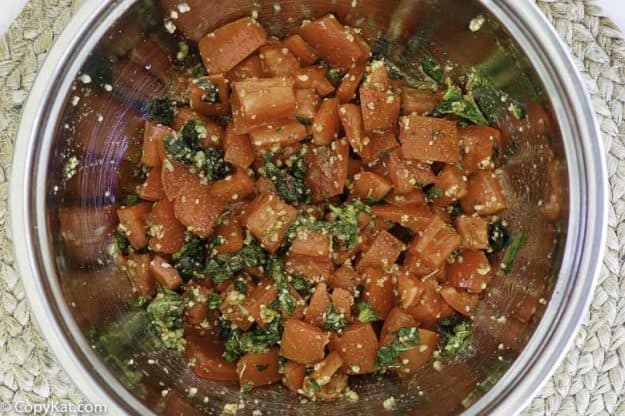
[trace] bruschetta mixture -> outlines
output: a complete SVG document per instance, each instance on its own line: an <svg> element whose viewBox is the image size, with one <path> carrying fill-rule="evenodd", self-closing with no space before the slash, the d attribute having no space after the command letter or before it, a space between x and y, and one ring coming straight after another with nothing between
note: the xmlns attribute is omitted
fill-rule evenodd
<svg viewBox="0 0 625 416"><path fill-rule="evenodd" d="M112 249L117 263L127 274L164 347L186 354L197 377L240 384L242 391L277 383L311 400L329 400L356 395L349 388L350 378L375 373L408 378L424 366L440 366L439 358L471 349L471 320L481 294L495 273L507 273L526 235L511 236L506 223L496 216L508 207L498 168L504 159L502 134L494 127L498 110L523 118L523 107L496 90L474 72L460 78L448 76L448 69L425 55L410 76L383 55L375 54L356 29L345 26L332 14L302 23L298 30L283 39L270 38L261 24L249 17L228 23L203 37L196 46L202 64L180 76L168 95L151 98L143 110L146 118L141 162L146 181L117 208L119 222ZM493 253L505 250L502 262L493 262Z"/></svg>

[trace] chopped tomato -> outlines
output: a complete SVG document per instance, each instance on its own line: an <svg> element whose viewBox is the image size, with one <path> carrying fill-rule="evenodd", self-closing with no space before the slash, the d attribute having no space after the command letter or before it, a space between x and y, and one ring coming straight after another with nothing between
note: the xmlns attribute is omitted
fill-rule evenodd
<svg viewBox="0 0 625 416"><path fill-rule="evenodd" d="M507 202L500 185L494 172L490 170L480 170L472 174L468 180L468 192L460 201L462 209L468 214L476 213L480 215L490 215L495 214L507 208Z"/></svg>
<svg viewBox="0 0 625 416"><path fill-rule="evenodd" d="M234 132L232 126L229 126L224 140L224 159L225 161L241 168L246 169L252 165L256 155L254 147L252 146L248 135L244 134L239 135Z"/></svg>
<svg viewBox="0 0 625 416"><path fill-rule="evenodd" d="M143 143L143 152L141 162L148 167L157 167L161 165L165 157L165 149L163 141L163 137L174 136L175 132L169 127L152 123L153 122L146 121L145 125Z"/></svg>
<svg viewBox="0 0 625 416"><path fill-rule="evenodd" d="M360 283L360 276L350 265L344 264L334 272L327 282L329 286L335 289L340 288L348 291L352 294L354 290Z"/></svg>
<svg viewBox="0 0 625 416"><path fill-rule="evenodd" d="M455 250L459 247L461 240L460 236L448 225L437 216L433 216L430 221L429 225L423 230L422 234L415 237L409 247L406 255L405 264L409 269L418 274L428 274L433 272L442 267L449 256Z"/></svg>
<svg viewBox="0 0 625 416"><path fill-rule="evenodd" d="M305 66L314 64L319 58L317 53L299 34L294 34L284 40L284 44L299 60L301 64Z"/></svg>
<svg viewBox="0 0 625 416"><path fill-rule="evenodd" d="M402 113L406 115L415 113L421 115L428 113L435 109L439 105L442 100L442 93L436 93L430 90L424 90L406 87L402 88L401 105Z"/></svg>
<svg viewBox="0 0 625 416"><path fill-rule="evenodd" d="M308 307L305 311L305 321L320 328L324 328L326 312L328 307L331 303L326 284L322 282L316 286L310 299Z"/></svg>
<svg viewBox="0 0 625 416"><path fill-rule="evenodd" d="M396 193L403 194L409 193L420 187L433 183L436 178L429 164L413 160L407 160L403 158L401 151L397 149L391 152L387 161L389 176Z"/></svg>
<svg viewBox="0 0 625 416"><path fill-rule="evenodd" d="M270 348L267 352L261 353L248 353L241 357L237 363L236 369L238 376L240 385L250 385L253 387L268 385L278 382L281 378L279 371L279 352L278 348Z"/></svg>
<svg viewBox="0 0 625 416"><path fill-rule="evenodd" d="M236 169L233 173L220 180L213 182L210 186L210 195L217 200L227 202L233 202L245 199L247 197L253 193L255 189L255 183L252 177L244 170L240 169Z"/></svg>
<svg viewBox="0 0 625 416"><path fill-rule="evenodd" d="M118 208L117 213L119 218L120 224L132 246L136 249L140 249L145 248L148 244L148 240L146 235L148 223L148 217L152 208L152 204L147 202L143 202L132 206Z"/></svg>
<svg viewBox="0 0 625 416"><path fill-rule="evenodd" d="M174 204L175 214L180 223L192 231L200 237L205 238L211 234L217 220L225 208L227 200L217 197L211 193L212 189L209 185L203 184L197 175L194 181L186 184L179 197L175 199Z"/></svg>
<svg viewBox="0 0 625 416"><path fill-rule="evenodd" d="M246 299L244 305L249 314L260 327L265 327L270 322L268 317L263 312L276 298L278 294L277 286L273 282L266 280L262 280L252 289L250 294Z"/></svg>
<svg viewBox="0 0 625 416"><path fill-rule="evenodd" d="M201 39L198 44L200 55L209 74L214 74L223 73L229 71L263 45L265 44L267 35L265 31L261 25L253 19L247 17L227 24L210 33Z"/></svg>
<svg viewBox="0 0 625 416"><path fill-rule="evenodd" d="M137 187L137 194L141 199L154 202L162 199L166 197L163 188L161 178L161 170L157 168L150 170L147 175L145 182Z"/></svg>
<svg viewBox="0 0 625 416"><path fill-rule="evenodd" d="M297 105L293 89L293 81L288 78L268 78L264 79L248 79L232 83L233 92L232 97L232 114L235 132L239 134L247 133L252 128L275 122L292 117L296 113Z"/></svg>
<svg viewBox="0 0 625 416"><path fill-rule="evenodd" d="M361 83L364 77L366 65L360 64L351 68L343 78L337 90L336 95L340 102L341 103L348 103L356 98L356 94Z"/></svg>
<svg viewBox="0 0 625 416"><path fill-rule="evenodd" d="M351 309L354 303L354 298L350 291L340 288L335 288L330 296L333 307L335 312L340 314L344 314L345 319L349 322L351 319Z"/></svg>
<svg viewBox="0 0 625 416"><path fill-rule="evenodd" d="M342 335L332 334L330 341L330 349L339 353L344 361L343 367L348 374L365 374L374 372L376 369L376 356L378 348L378 340L375 332L370 323L362 323L358 322L351 325L344 329Z"/></svg>
<svg viewBox="0 0 625 416"><path fill-rule="evenodd" d="M391 184L385 177L372 172L364 171L354 176L354 181L352 184L352 194L356 197L371 200L379 200L384 198L391 190Z"/></svg>
<svg viewBox="0 0 625 416"><path fill-rule="evenodd" d="M452 285L459 288L465 289L472 293L479 293L486 288L492 277L492 270L489 262L485 255L482 251L471 249L467 249L460 252L455 262L454 262L447 267L446 277L448 282Z"/></svg>
<svg viewBox="0 0 625 416"><path fill-rule="evenodd" d="M305 181L312 191L312 202L320 202L343 193L347 179L347 172L349 160L349 144L344 140L338 140L333 142L328 146L313 147L308 149L305 158L307 169L305 177Z"/></svg>
<svg viewBox="0 0 625 416"><path fill-rule="evenodd" d="M447 304L456 311L466 316L471 317L479 301L479 296L476 294L471 294L461 289L458 289L452 286L446 285L441 288L440 293Z"/></svg>
<svg viewBox="0 0 625 416"><path fill-rule="evenodd" d="M312 128L313 143L317 145L327 145L334 139L338 138L338 134L340 125L339 108L338 106L339 102L337 98L331 98L323 101L314 116Z"/></svg>
<svg viewBox="0 0 625 416"><path fill-rule="evenodd" d="M141 296L153 297L156 293L156 282L150 268L150 256L147 254L132 254L125 259L124 266L134 292L135 292Z"/></svg>
<svg viewBox="0 0 625 416"><path fill-rule="evenodd" d="M363 301L367 302L376 313L379 319L385 319L388 313L394 307L393 283L393 279L391 274L386 273L382 270L377 268L365 268L361 273L364 289L362 297Z"/></svg>
<svg viewBox="0 0 625 416"><path fill-rule="evenodd" d="M414 159L422 161L435 161L453 164L461 160L459 136L456 123L447 120L428 117L424 117L414 114L400 118L400 134L399 138L403 156L408 159Z"/></svg>
<svg viewBox="0 0 625 416"><path fill-rule="evenodd" d="M446 206L465 196L468 192L467 179L457 167L452 165L445 165L438 175L434 183L435 188L439 191L439 194L434 197L432 204L436 206Z"/></svg>
<svg viewBox="0 0 625 416"><path fill-rule="evenodd" d="M455 223L457 230L462 239L461 248L485 250L489 248L488 222L486 219L476 216L461 215L456 218Z"/></svg>
<svg viewBox="0 0 625 416"><path fill-rule="evenodd" d="M290 252L294 254L308 256L329 258L331 251L331 247L332 243L330 233L313 230L311 231L298 232L296 238L291 242Z"/></svg>
<svg viewBox="0 0 625 416"><path fill-rule="evenodd" d="M155 203L152 209L150 234L149 249L159 253L172 254L178 251L185 244L185 228L176 218L173 203L165 199Z"/></svg>
<svg viewBox="0 0 625 416"><path fill-rule="evenodd" d="M365 134L361 111L359 106L355 104L344 104L339 107L339 115L347 138L351 146L357 154L362 151L364 144Z"/></svg>
<svg viewBox="0 0 625 416"><path fill-rule="evenodd" d="M307 256L288 253L286 264L288 271L297 275L300 275L312 281L324 281L328 279L334 270L333 262L328 257L314 256Z"/></svg>
<svg viewBox="0 0 625 416"><path fill-rule="evenodd" d="M223 343L218 340L215 336L187 336L186 350L188 358L193 365L192 367L196 376L210 380L219 381L238 381L238 376L236 370L236 363L227 362L222 356L225 349Z"/></svg>
<svg viewBox="0 0 625 416"><path fill-rule="evenodd" d="M335 91L335 88L326 77L327 73L327 68L320 66L311 66L309 67L303 68L295 72L294 83L294 87L297 89L314 89L320 97L325 97Z"/></svg>
<svg viewBox="0 0 625 416"><path fill-rule="evenodd" d="M390 131L395 130L399 118L400 106L400 97L395 94L392 90L382 91L372 88L367 88L361 87L360 92L361 108L364 128L366 132L381 131Z"/></svg>
<svg viewBox="0 0 625 416"><path fill-rule="evenodd" d="M394 134L389 131L387 132L377 133L373 133L363 139L362 147L360 153L363 162L370 164L378 160L386 158L391 152L393 150L399 146Z"/></svg>
<svg viewBox="0 0 625 416"><path fill-rule="evenodd" d="M199 176L193 173L183 164L174 160L165 159L161 170L161 179L164 192L168 200L172 201L180 197L184 192L189 183L194 183L199 180Z"/></svg>
<svg viewBox="0 0 625 416"><path fill-rule="evenodd" d="M245 282L245 292L241 293L239 289L235 286L235 282L229 281L226 288L223 292L223 300L219 308L219 310L224 317L234 325L243 331L247 331L254 323L253 318L246 306L248 305L248 300L247 298L251 291L250 287L251 283L249 280L244 278L242 282Z"/></svg>
<svg viewBox="0 0 625 416"><path fill-rule="evenodd" d="M307 134L306 127L300 123L294 120L284 120L263 126L254 128L249 131L252 146L258 151L263 150L275 150L285 146L291 145L300 142L306 138Z"/></svg>
<svg viewBox="0 0 625 416"><path fill-rule="evenodd" d="M289 361L285 364L284 371L284 376L282 379L283 384L291 391L296 392L302 388L305 376L306 376L306 366L302 364L293 361Z"/></svg>
<svg viewBox="0 0 625 416"><path fill-rule="evenodd" d="M281 340L280 355L290 360L303 364L312 364L321 361L325 355L325 346L329 343L330 333L319 329L315 326L302 321L292 319L288 319L284 325L284 329Z"/></svg>
<svg viewBox="0 0 625 416"><path fill-rule="evenodd" d="M229 82L222 73L208 76L195 79L190 82L190 107L195 111L201 114L209 116L226 115L230 113L230 107Z"/></svg>
<svg viewBox="0 0 625 416"><path fill-rule="evenodd" d="M460 129L459 134L463 142L463 152L462 165L464 170L469 174L481 169L490 169L494 164L494 152L498 147L501 142L501 135L500 131L489 127L483 126L470 125Z"/></svg>
<svg viewBox="0 0 625 416"><path fill-rule="evenodd" d="M304 122L306 124L312 124L319 105L320 100L314 89L295 89L295 95L297 103L297 107L296 117L300 122Z"/></svg>
<svg viewBox="0 0 625 416"><path fill-rule="evenodd" d="M164 287L171 290L175 290L183 284L182 278L178 272L173 266L160 256L155 256L153 260L151 261L150 266L151 271L154 277L159 284Z"/></svg>
<svg viewBox="0 0 625 416"><path fill-rule="evenodd" d="M199 325L207 319L208 311L207 300L211 290L192 281L189 281L185 288L183 295L183 299L185 300L185 306L184 315L187 323L193 325Z"/></svg>
<svg viewBox="0 0 625 416"><path fill-rule="evenodd" d="M272 253L278 250L288 229L295 220L297 216L297 210L283 201L278 196L265 194L257 197L251 205L245 223L246 227L260 242L263 247Z"/></svg>
<svg viewBox="0 0 625 416"><path fill-rule="evenodd" d="M261 78L263 75L263 71L261 62L260 58L258 54L253 54L236 66L231 70L226 73L226 77L232 82L241 81L250 78Z"/></svg>
<svg viewBox="0 0 625 416"><path fill-rule="evenodd" d="M261 65L263 70L263 74L268 77L285 76L293 75L293 72L300 68L299 62L295 55L285 46L278 45L266 46L260 49L260 53Z"/></svg>
<svg viewBox="0 0 625 416"><path fill-rule="evenodd" d="M400 194L393 191L385 198L385 202L391 205L399 207L414 205L419 206L425 206L426 203L424 193L420 189L416 189L406 194Z"/></svg>
<svg viewBox="0 0 625 416"><path fill-rule="evenodd" d="M243 228L238 219L231 218L224 221L220 224L216 226L213 234L214 238L220 238L220 243L215 245L214 249L216 253L223 254L236 252L242 248L244 244L244 239Z"/></svg>
<svg viewBox="0 0 625 416"><path fill-rule="evenodd" d="M368 54L358 42L356 37L336 19L334 15L331 14L317 20L306 24L300 28L300 34L314 49L318 51L320 57L329 63L337 66L344 70L351 68L353 64L365 62L369 58Z"/></svg>

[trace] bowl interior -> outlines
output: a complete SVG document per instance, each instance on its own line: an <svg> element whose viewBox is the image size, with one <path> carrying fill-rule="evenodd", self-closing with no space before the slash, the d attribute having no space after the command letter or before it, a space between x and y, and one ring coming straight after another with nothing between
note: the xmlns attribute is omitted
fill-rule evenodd
<svg viewBox="0 0 625 416"><path fill-rule="evenodd" d="M72 318L105 367L94 367L94 375L109 372L149 409L157 413L180 414L219 414L226 403L245 403L245 412L257 409L266 414L380 415L383 401L390 396L396 397L398 414L444 415L462 412L491 388L523 349L540 320L553 291L566 238L568 211L568 178L562 138L552 111L552 104L529 61L503 27L478 4L461 0L438 0L269 1L187 0L192 12L177 17L187 23L171 37L164 28L179 0L138 1L119 18L88 57L84 52L85 64L66 99L63 114L58 120L53 147L47 162L46 207L48 245L57 273L48 278L60 286L62 297L52 300L71 310ZM195 41L221 24L254 13L271 34L279 38L296 30L303 19L318 17L332 11L345 23L359 28L376 53L384 53L410 71L420 66L418 58L426 52L442 63L451 62L460 68L476 67L504 91L527 106L527 117L522 121L510 116L502 117L499 127L507 140L503 170L510 208L501 214L513 232L527 231L527 242L510 273L496 275L479 304L473 323L475 349L472 354L447 360L439 371L428 365L411 379L366 377L351 386L360 396L359 402L305 403L281 387L256 389L242 396L237 385L207 381L195 377L183 357L158 348L150 338L146 317L133 308L134 295L127 277L112 261L107 251L116 222L115 204L142 181L137 173L144 122L141 109L147 100L172 88L142 63L136 47L146 39L158 39L175 51L178 43L188 37L193 51ZM479 31L470 30L471 22L480 15L485 21ZM163 57L156 51L146 58L156 62ZM117 329L122 324L133 329L121 334Z"/></svg>

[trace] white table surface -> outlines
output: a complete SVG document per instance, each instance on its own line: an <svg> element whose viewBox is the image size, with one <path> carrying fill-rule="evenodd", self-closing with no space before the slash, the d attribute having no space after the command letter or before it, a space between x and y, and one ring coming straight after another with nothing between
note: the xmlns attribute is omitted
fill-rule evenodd
<svg viewBox="0 0 625 416"><path fill-rule="evenodd" d="M5 33L11 23L17 16L23 7L27 0L0 0L3 7L3 11L0 15L0 35ZM625 32L625 0L595 0L597 4L603 7L616 24Z"/></svg>

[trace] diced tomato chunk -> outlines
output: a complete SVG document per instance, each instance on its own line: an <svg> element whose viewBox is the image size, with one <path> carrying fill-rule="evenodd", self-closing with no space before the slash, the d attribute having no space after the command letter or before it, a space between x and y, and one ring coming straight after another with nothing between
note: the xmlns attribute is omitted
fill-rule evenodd
<svg viewBox="0 0 625 416"><path fill-rule="evenodd" d="M135 292L142 296L153 297L156 292L156 282L150 268L150 256L147 254L132 254L125 259L124 264L126 273L131 283L134 292Z"/></svg>
<svg viewBox="0 0 625 416"><path fill-rule="evenodd" d="M200 178L188 169L187 166L179 162L165 158L161 171L161 179L164 193L169 201L172 201L180 197L184 192L189 183L194 183Z"/></svg>
<svg viewBox="0 0 625 416"><path fill-rule="evenodd" d="M479 293L486 288L488 283L492 278L492 270L489 261L481 250L467 249L461 252L455 262L447 266L446 276L448 283L459 288L465 289L472 293Z"/></svg>
<svg viewBox="0 0 625 416"><path fill-rule="evenodd" d="M394 134L389 131L387 132L377 133L373 133L364 139L360 155L363 161L370 164L380 159L385 159L390 153L393 150L399 146Z"/></svg>
<svg viewBox="0 0 625 416"><path fill-rule="evenodd" d="M272 124L254 128L249 131L249 137L254 148L258 150L273 150L300 142L306 138L307 134L306 127L300 123L294 120L284 120Z"/></svg>
<svg viewBox="0 0 625 416"><path fill-rule="evenodd" d="M161 178L161 169L155 168L148 172L145 182L137 187L137 194L141 199L154 202L162 199L166 197L163 188Z"/></svg>
<svg viewBox="0 0 625 416"><path fill-rule="evenodd" d="M286 363L284 370L284 376L282 379L283 384L291 391L296 392L302 388L305 376L306 376L306 366L302 364L292 361Z"/></svg>
<svg viewBox="0 0 625 416"><path fill-rule="evenodd" d="M254 323L249 310L247 308L248 296L250 293L251 282L247 279L241 278L237 279L246 283L245 288L245 293L241 293L232 280L227 283L227 287L223 291L223 300L219 308L219 310L223 316L225 318L242 331L247 331Z"/></svg>
<svg viewBox="0 0 625 416"><path fill-rule="evenodd" d="M229 71L263 45L265 44L267 35L262 26L258 22L248 17L246 17L227 24L210 33L200 40L198 45L201 57L209 74L223 73Z"/></svg>
<svg viewBox="0 0 625 416"><path fill-rule="evenodd" d="M364 171L354 176L354 180L352 184L352 195L359 198L373 200L379 200L383 198L391 191L392 185L385 177L369 171Z"/></svg>
<svg viewBox="0 0 625 416"><path fill-rule="evenodd" d="M311 231L298 232L296 238L291 242L290 252L294 254L319 257L329 257L331 253L331 245L332 243L330 234L321 231L313 230Z"/></svg>
<svg viewBox="0 0 625 416"><path fill-rule="evenodd" d="M447 304L456 311L468 317L471 317L479 301L479 296L476 294L471 294L461 289L458 289L452 286L446 285L441 288L440 293Z"/></svg>
<svg viewBox="0 0 625 416"><path fill-rule="evenodd" d="M225 220L220 224L216 226L213 235L214 238L220 238L221 242L220 244L216 244L214 248L217 254L223 254L236 252L242 248L244 244L244 235L242 226L238 219L231 218L226 220Z"/></svg>
<svg viewBox="0 0 625 416"><path fill-rule="evenodd" d="M344 264L333 273L331 277L327 281L329 286L335 289L340 288L348 291L352 293L356 287L360 284L360 276L350 265Z"/></svg>
<svg viewBox="0 0 625 416"><path fill-rule="evenodd" d="M452 165L445 165L438 175L434 183L435 188L440 191L440 195L433 199L432 204L436 206L446 206L465 196L468 192L467 179L457 167Z"/></svg>
<svg viewBox="0 0 625 416"><path fill-rule="evenodd" d="M305 321L320 328L324 328L326 312L331 303L326 284L322 282L315 286L314 291L310 299L308 307L305 311Z"/></svg>
<svg viewBox="0 0 625 416"><path fill-rule="evenodd" d="M223 343L218 340L216 336L187 336L186 351L189 362L193 363L193 371L198 377L216 381L238 381L238 376L236 370L236 363L232 363L228 362L222 357L225 349Z"/></svg>
<svg viewBox="0 0 625 416"><path fill-rule="evenodd" d="M344 329L342 335L332 334L330 341L330 349L339 353L343 359L344 363L343 367L348 374L365 374L374 372L376 369L376 358L378 346L378 340L375 332L370 323L362 323L358 322L351 325Z"/></svg>
<svg viewBox="0 0 625 416"><path fill-rule="evenodd" d="M345 319L349 322L351 319L351 309L354 303L354 298L350 291L340 288L335 288L330 296L333 307L335 312L340 314L344 314Z"/></svg>
<svg viewBox="0 0 625 416"><path fill-rule="evenodd" d="M174 204L175 215L181 224L185 226L197 235L204 238L210 235L217 220L227 205L227 200L211 195L212 188L207 184L203 184L198 176L195 176L194 181L187 183L185 188L179 197L175 199Z"/></svg>
<svg viewBox="0 0 625 416"><path fill-rule="evenodd" d="M178 251L185 243L185 228L176 218L173 203L165 199L155 203L152 209L151 222L151 237L149 241L149 249L154 251L168 254L172 254Z"/></svg>
<svg viewBox="0 0 625 416"><path fill-rule="evenodd" d="M257 197L251 204L245 223L247 228L260 242L263 247L273 254L280 246L288 229L297 218L298 212L295 208L287 204L278 197L274 195L269 195L265 194Z"/></svg>
<svg viewBox="0 0 625 416"><path fill-rule="evenodd" d="M375 267L382 269L385 269L392 266L404 249L404 244L389 233L387 231L381 230L375 236L371 245L361 258L356 267L356 271L361 271L366 268Z"/></svg>
<svg viewBox="0 0 625 416"><path fill-rule="evenodd" d="M339 22L334 15L331 14L307 24L300 28L300 34L314 49L318 51L320 57L329 63L337 66L344 70L351 68L353 64L365 62L368 58L368 54L358 42L356 36L352 33Z"/></svg>
<svg viewBox="0 0 625 416"><path fill-rule="evenodd" d="M349 144L344 140L338 140L333 142L328 146L313 147L308 149L306 153L305 160L307 167L305 178L305 182L310 188L312 193L311 197L313 202L321 202L343 193L346 184L349 159Z"/></svg>
<svg viewBox="0 0 625 416"><path fill-rule="evenodd" d="M255 189L255 183L252 177L243 169L236 169L233 173L220 180L213 182L210 186L210 194L213 198L227 202L233 202L245 199L245 198L253 193Z"/></svg>
<svg viewBox="0 0 625 416"><path fill-rule="evenodd" d="M159 284L164 287L171 290L175 290L183 284L182 278L178 272L173 266L160 256L155 256L153 260L150 263L150 268L154 277Z"/></svg>
<svg viewBox="0 0 625 416"><path fill-rule="evenodd" d="M276 44L278 45L267 46L260 49L260 54L259 54L264 75L268 77L285 76L291 75L300 67L298 59L296 57L287 47Z"/></svg>
<svg viewBox="0 0 625 416"><path fill-rule="evenodd" d="M313 143L317 145L327 145L334 139L338 138L338 135L340 126L339 107L338 108L339 101L335 98L330 98L323 101L320 106L314 117L312 128Z"/></svg>
<svg viewBox="0 0 625 416"><path fill-rule="evenodd" d="M152 208L152 204L148 202L143 202L135 205L118 208L117 213L120 221L120 225L124 231L133 248L138 249L145 248L148 244L148 240L146 235L148 223L148 217Z"/></svg>
<svg viewBox="0 0 625 416"><path fill-rule="evenodd" d="M362 271L362 280L364 287L362 298L364 302L368 303L380 319L385 319L388 313L394 307L393 280L392 275L384 272L383 270L376 268L367 268Z"/></svg>
<svg viewBox="0 0 625 416"><path fill-rule="evenodd" d="M311 65L315 63L319 58L317 53L299 34L294 34L283 41L284 45L297 57L302 65Z"/></svg>
<svg viewBox="0 0 625 416"><path fill-rule="evenodd" d="M294 87L297 89L314 89L320 97L325 97L332 93L335 89L326 76L327 72L327 68L320 66L310 66L296 71L294 79Z"/></svg>
<svg viewBox="0 0 625 416"><path fill-rule="evenodd" d="M231 82L241 81L250 78L261 78L263 75L263 71L261 62L260 58L258 54L253 54L247 58L227 73L226 76Z"/></svg>
<svg viewBox="0 0 625 416"><path fill-rule="evenodd" d="M234 132L231 127L228 127L224 142L224 147L225 151L224 156L225 161L241 168L245 169L251 166L255 158L256 154L254 147L252 146L248 135L244 134L239 135Z"/></svg>
<svg viewBox="0 0 625 416"><path fill-rule="evenodd" d="M399 207L414 205L419 206L425 206L425 197L423 192L419 189L415 189L415 190L405 194L400 194L393 191L384 199L388 204Z"/></svg>
<svg viewBox="0 0 625 416"><path fill-rule="evenodd" d="M347 138L351 146L356 153L360 153L364 147L365 132L362 118L362 114L359 106L355 104L344 104L339 107L339 115Z"/></svg>
<svg viewBox="0 0 625 416"><path fill-rule="evenodd" d="M279 352L278 348L270 348L267 352L261 353L248 353L241 357L237 363L237 372L239 379L240 386L249 385L253 387L268 385L278 382L281 378L279 371Z"/></svg>
<svg viewBox="0 0 625 416"><path fill-rule="evenodd" d="M228 81L222 73L208 76L195 79L190 82L190 107L195 111L201 114L209 116L226 115L230 113L230 99Z"/></svg>
<svg viewBox="0 0 625 416"><path fill-rule="evenodd" d="M477 216L459 215L455 221L456 229L462 239L461 248L484 250L488 249L489 247L488 221L485 219Z"/></svg>
<svg viewBox="0 0 625 416"><path fill-rule="evenodd" d="M312 281L324 281L328 279L333 272L334 268L332 260L327 257L315 256L308 256L289 253L287 257L286 265L288 271L297 275L300 275Z"/></svg>
<svg viewBox="0 0 625 416"><path fill-rule="evenodd" d="M410 114L415 113L421 115L428 113L436 108L442 100L442 93L436 93L430 90L424 90L406 87L402 88L401 105L403 114Z"/></svg>
<svg viewBox="0 0 625 416"><path fill-rule="evenodd" d="M436 178L429 164L413 160L407 160L402 157L402 152L398 149L391 152L386 163L388 167L389 177L396 193L403 194L409 193L420 187L433 183Z"/></svg>
<svg viewBox="0 0 625 416"><path fill-rule="evenodd" d="M460 201L461 206L465 212L470 214L475 213L482 215L490 215L495 214L507 208L507 202L494 172L490 170L480 170L472 174L468 180L468 193Z"/></svg>
<svg viewBox="0 0 625 416"><path fill-rule="evenodd" d="M459 247L461 240L460 236L448 225L441 219L437 216L433 216L428 226L425 228L420 236L415 236L408 250L404 264L415 273L420 274L428 274L433 272L442 267L449 256L455 250Z"/></svg>
<svg viewBox="0 0 625 416"><path fill-rule="evenodd" d="M349 70L343 78L337 90L336 95L340 102L341 103L348 103L356 98L356 94L361 83L364 77L366 65L361 64L355 66Z"/></svg>
<svg viewBox="0 0 625 416"><path fill-rule="evenodd" d="M419 346L401 353L398 359L398 364L399 366L393 369L400 377L405 377L416 372L430 360L431 360L439 342L439 336L436 332L419 328ZM380 340L380 345L384 346L390 344L395 338L394 334Z"/></svg>
<svg viewBox="0 0 625 416"><path fill-rule="evenodd" d="M295 94L297 105L296 119L301 122L307 125L312 124L319 105L319 98L314 89L296 89Z"/></svg>
<svg viewBox="0 0 625 416"><path fill-rule="evenodd" d="M499 130L489 127L483 126L471 125L459 129L459 134L463 142L463 151L462 165L465 171L469 174L481 169L487 169L492 167L494 163L494 152L501 142L501 134Z"/></svg>
<svg viewBox="0 0 625 416"><path fill-rule="evenodd" d="M147 120L145 124L143 143L143 152L141 162L148 167L157 167L161 165L165 156L165 149L163 141L163 138L169 136L174 136L175 132L169 127L155 124Z"/></svg>
<svg viewBox="0 0 625 416"><path fill-rule="evenodd" d="M395 206L388 204L380 204L372 207L373 212L376 216L385 220L391 221L409 229L414 232L421 232L428 226L432 218L432 213L430 208L426 206L416 205Z"/></svg>
<svg viewBox="0 0 625 416"><path fill-rule="evenodd" d="M325 346L329 343L330 333L319 329L315 326L302 321L293 319L289 319L285 322L281 342L280 355L290 360L303 364L312 364L321 361L325 355Z"/></svg>
<svg viewBox="0 0 625 416"><path fill-rule="evenodd" d="M395 130L399 118L400 108L400 98L390 90L384 91L379 91L375 89L360 87L360 94L361 106L364 129L368 132L378 131L382 132Z"/></svg>
<svg viewBox="0 0 625 416"><path fill-rule="evenodd" d="M233 92L232 97L232 113L235 132L240 134L246 133L252 128L290 118L296 113L297 105L293 88L293 80L289 78L268 78L264 79L248 79L232 83Z"/></svg>
<svg viewBox="0 0 625 416"><path fill-rule="evenodd" d="M402 153L405 158L426 161L435 161L453 164L461 160L458 130L455 122L431 117L424 117L414 114L400 118L400 141L402 145Z"/></svg>

